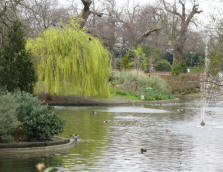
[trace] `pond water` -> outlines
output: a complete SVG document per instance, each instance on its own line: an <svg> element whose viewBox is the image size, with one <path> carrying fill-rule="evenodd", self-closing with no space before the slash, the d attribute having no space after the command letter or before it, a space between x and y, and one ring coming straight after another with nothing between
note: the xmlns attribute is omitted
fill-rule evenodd
<svg viewBox="0 0 223 172"><path fill-rule="evenodd" d="M61 136L69 138L71 134L78 133L79 137L78 143L73 146L69 153L65 154L47 155L40 155L36 157L23 156L19 158L8 157L0 158L0 172L31 172L35 171L35 165L40 162L45 163L46 167L55 167L55 171L65 172L72 171L92 171L96 172L113 171L143 172L151 171L155 172L168 171L174 171L215 172L223 171L223 102L212 103L208 109L208 114L205 118L206 123L206 127L200 127L200 109L199 100L185 100L178 103L156 104L153 105L116 107L55 107L55 111L57 111L60 118L66 121L65 130ZM139 153L141 148L148 149L143 154ZM94 116L93 111L97 112Z"/></svg>

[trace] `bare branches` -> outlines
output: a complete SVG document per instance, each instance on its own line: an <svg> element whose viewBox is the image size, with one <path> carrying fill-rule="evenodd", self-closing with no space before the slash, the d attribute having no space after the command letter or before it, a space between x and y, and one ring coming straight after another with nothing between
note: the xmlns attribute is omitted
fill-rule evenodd
<svg viewBox="0 0 223 172"><path fill-rule="evenodd" d="M179 0L179 3L181 6L182 7L181 14L177 11L176 4L175 4L171 6L170 3L167 7L167 2L164 0L162 0L165 10L170 13L178 16L179 17L188 25L193 17L194 17L195 14L199 14L203 11L202 10L198 10L199 5L194 2L192 8L191 12L187 15L186 12L185 2L184 2L181 0Z"/></svg>
<svg viewBox="0 0 223 172"><path fill-rule="evenodd" d="M194 16L195 14L199 14L203 12L202 10L198 10L199 5L198 4L194 4L192 8L192 10L186 20L186 25L190 25L189 24Z"/></svg>
<svg viewBox="0 0 223 172"><path fill-rule="evenodd" d="M149 29L140 36L138 40L138 43L140 43L146 38L152 34L153 32L157 32L161 30L163 28L159 27L154 27L156 28Z"/></svg>
<svg viewBox="0 0 223 172"><path fill-rule="evenodd" d="M7 9L7 2L5 2L3 7L1 11L0 12L0 18L6 13Z"/></svg>
<svg viewBox="0 0 223 172"><path fill-rule="evenodd" d="M20 5L23 0L0 0L0 46L1 48L1 44L4 42L7 31L13 21L14 21L18 18L17 13L17 9L18 5Z"/></svg>
<svg viewBox="0 0 223 172"><path fill-rule="evenodd" d="M167 8L166 0L162 0L165 10L173 16L172 32L172 40L171 38L174 48L174 59L178 61L178 62L181 60L184 48L184 44L185 44L187 38L186 36L188 29L190 23L192 23L192 20L195 14L201 14L199 13L203 12L198 9L199 5L194 2L193 4L192 2L192 8L190 12L188 13L187 14L186 7L186 1L184 0L179 0L178 3L180 7L181 5L181 12L177 11L177 4L175 0L175 3L173 5L169 5ZM177 20L179 20L180 21L176 23ZM176 19L173 18L176 16Z"/></svg>
<svg viewBox="0 0 223 172"><path fill-rule="evenodd" d="M182 17L182 15L178 12L177 11L176 7L172 7L172 11L170 8L171 7L167 7L167 4L165 0L162 0L165 10L170 13L176 15L180 17ZM172 5L168 5L170 6Z"/></svg>
<svg viewBox="0 0 223 172"><path fill-rule="evenodd" d="M103 15L103 13L95 11L91 11L92 14L98 16L98 17L102 17Z"/></svg>
<svg viewBox="0 0 223 172"><path fill-rule="evenodd" d="M8 27L9 24L7 24L13 21L13 20L11 16L16 17L16 14L17 6L20 5L23 0L13 0L9 1L5 0L0 3L0 20L1 20L0 24L2 24Z"/></svg>

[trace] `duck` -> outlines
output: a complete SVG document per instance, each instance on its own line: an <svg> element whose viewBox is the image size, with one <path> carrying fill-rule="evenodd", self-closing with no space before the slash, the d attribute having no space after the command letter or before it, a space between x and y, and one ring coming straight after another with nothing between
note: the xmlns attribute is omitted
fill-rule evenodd
<svg viewBox="0 0 223 172"><path fill-rule="evenodd" d="M142 155L144 152L147 152L147 149L145 148L141 148L140 151Z"/></svg>
<svg viewBox="0 0 223 172"><path fill-rule="evenodd" d="M92 111L91 113L92 115L96 115L98 113L96 111Z"/></svg>
<svg viewBox="0 0 223 172"><path fill-rule="evenodd" d="M184 109L177 109L178 112L184 112Z"/></svg>
<svg viewBox="0 0 223 172"><path fill-rule="evenodd" d="M205 122L202 120L200 124L201 126L205 126Z"/></svg>

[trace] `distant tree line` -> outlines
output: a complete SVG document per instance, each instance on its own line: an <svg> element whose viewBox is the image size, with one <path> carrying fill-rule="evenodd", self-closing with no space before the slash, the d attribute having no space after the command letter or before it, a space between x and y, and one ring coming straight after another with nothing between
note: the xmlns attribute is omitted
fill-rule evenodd
<svg viewBox="0 0 223 172"><path fill-rule="evenodd" d="M84 28L86 32L98 37L112 54L113 60L112 64L115 68L120 65L126 51L137 49L137 47L148 47L151 49L159 49L162 55L162 59L166 59L172 65L176 65L183 59L189 67L198 64L202 64L202 60L204 56L205 45L203 33L192 29L193 25L197 26L196 16L203 12L199 9L199 0L182 0L171 3L165 0L160 0L153 4L135 5L127 3L121 8L118 1L112 0L104 0L103 2L94 0L69 1L69 4L65 6L59 6L57 1L45 0L2 0L0 3L0 45L1 47L7 34L7 30L12 24L15 18L19 19L22 23L24 27L23 31L26 37L35 37L41 32L50 27L62 27L61 23L67 23L72 18L82 18L79 22L80 26ZM213 41L218 38L212 37ZM78 3L82 5L79 9ZM149 53L143 52L147 55ZM150 60L150 65L152 65Z"/></svg>

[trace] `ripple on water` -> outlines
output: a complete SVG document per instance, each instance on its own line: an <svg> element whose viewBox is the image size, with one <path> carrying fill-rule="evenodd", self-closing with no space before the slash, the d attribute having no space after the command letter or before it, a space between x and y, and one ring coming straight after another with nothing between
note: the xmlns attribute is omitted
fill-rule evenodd
<svg viewBox="0 0 223 172"><path fill-rule="evenodd" d="M206 124L204 128L196 127L200 125L199 102L193 101L179 104L172 104L162 105L162 110L155 108L131 107L127 106L123 107L90 107L84 108L76 107L67 111L59 110L62 117L67 115L67 121L69 125L69 129L75 126L74 129L80 131L80 139L69 154L64 156L60 155L52 158L40 159L46 164L50 166L56 167L61 171L67 172L68 171L91 171L99 172L103 171L114 172L121 172L125 171L132 172L144 171L159 172L163 171L172 172L172 171L213 172L223 171L222 161L223 159L223 136L222 120L223 122L222 108L213 105L207 109L214 112L213 115L205 115ZM34 170L25 170L36 164L30 160L20 161L19 159L13 160L0 160L0 171L11 172L10 167L12 163L18 172L32 171ZM178 108L186 109L184 113L175 113ZM101 112L96 115L89 115L92 110ZM140 148L146 148L147 152L140 154ZM69 123L69 121L75 121L80 119L80 123ZM104 127L104 120L108 120L110 122ZM113 112L108 114L103 112ZM82 136L86 133L85 137Z"/></svg>
<svg viewBox="0 0 223 172"><path fill-rule="evenodd" d="M143 114L152 113L168 113L168 111L167 110L155 109L149 108L139 107L125 106L122 106L118 107L109 107L105 110L104 111L104 112L119 113L139 113Z"/></svg>

